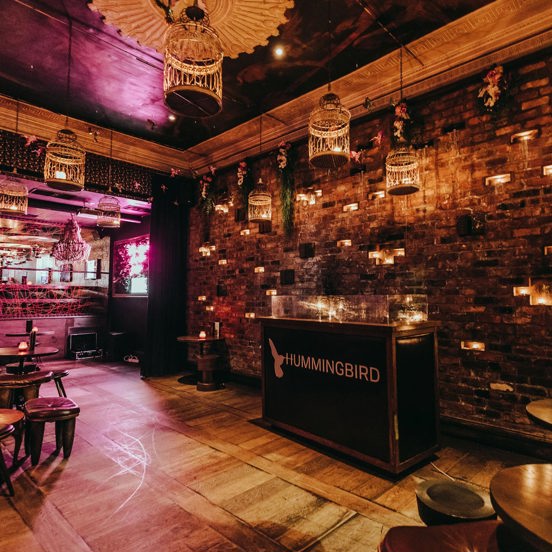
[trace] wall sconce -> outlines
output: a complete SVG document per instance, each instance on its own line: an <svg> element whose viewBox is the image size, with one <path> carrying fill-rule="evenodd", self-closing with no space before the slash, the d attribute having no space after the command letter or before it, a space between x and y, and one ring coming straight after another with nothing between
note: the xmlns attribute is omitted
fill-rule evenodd
<svg viewBox="0 0 552 552"><path fill-rule="evenodd" d="M338 240L337 243L337 247L348 247L352 246L352 240L350 239L345 239L341 240Z"/></svg>
<svg viewBox="0 0 552 552"><path fill-rule="evenodd" d="M359 208L359 204L355 202L355 203L348 204L343 206L343 212L348 212L357 211Z"/></svg>
<svg viewBox="0 0 552 552"><path fill-rule="evenodd" d="M211 252L210 248L209 247L201 246L198 250L200 254L204 257L210 256Z"/></svg>
<svg viewBox="0 0 552 552"><path fill-rule="evenodd" d="M504 184L510 182L511 182L511 173L504 173L506 174L491 175L493 176L486 177L484 182L486 186L493 185Z"/></svg>
<svg viewBox="0 0 552 552"><path fill-rule="evenodd" d="M207 305L205 308L206 311L209 312L213 312L215 309L215 307L211 305Z"/></svg>
<svg viewBox="0 0 552 552"><path fill-rule="evenodd" d="M376 265L380 265L383 264L388 265L395 264L395 257L405 257L405 248L395 248L393 249L381 249L374 251L369 251L369 259L376 259Z"/></svg>
<svg viewBox="0 0 552 552"><path fill-rule="evenodd" d="M229 212L229 208L227 204L216 204L215 207L215 212L220 212L225 214Z"/></svg>
<svg viewBox="0 0 552 552"><path fill-rule="evenodd" d="M250 229L244 229L240 231L240 235L242 236L246 236L250 235Z"/></svg>
<svg viewBox="0 0 552 552"><path fill-rule="evenodd" d="M528 286L517 286L513 288L513 295L516 296L530 296L531 292L531 288Z"/></svg>
<svg viewBox="0 0 552 552"><path fill-rule="evenodd" d="M227 259L219 259L218 264L221 265L227 265Z"/></svg>
<svg viewBox="0 0 552 552"><path fill-rule="evenodd" d="M267 289L265 293L268 296L276 296L277 294L277 290L275 289Z"/></svg>
<svg viewBox="0 0 552 552"><path fill-rule="evenodd" d="M552 245L549 245L544 247L544 254L545 256L550 255L552 255Z"/></svg>
<svg viewBox="0 0 552 552"><path fill-rule="evenodd" d="M461 349L466 350L485 351L485 343L481 342L473 341L461 341Z"/></svg>
<svg viewBox="0 0 552 552"><path fill-rule="evenodd" d="M203 302L207 300L207 297L205 295L201 295L197 297L197 299L199 302Z"/></svg>
<svg viewBox="0 0 552 552"><path fill-rule="evenodd" d="M254 319L255 317L255 313L253 312L246 312L244 316L248 319Z"/></svg>
<svg viewBox="0 0 552 552"><path fill-rule="evenodd" d="M547 165L542 167L543 176L552 176L552 165Z"/></svg>
<svg viewBox="0 0 552 552"><path fill-rule="evenodd" d="M254 268L254 272L257 273L264 273L265 269L264 266L257 266Z"/></svg>
<svg viewBox="0 0 552 552"><path fill-rule="evenodd" d="M511 135L511 140L510 138L511 143L517 143L525 141L532 140L536 138L540 135L540 128L536 128L538 129L533 129L519 132Z"/></svg>
<svg viewBox="0 0 552 552"><path fill-rule="evenodd" d="M375 192L374 192L370 195L370 199L372 200L381 199L385 198L386 194L384 190L380 190Z"/></svg>

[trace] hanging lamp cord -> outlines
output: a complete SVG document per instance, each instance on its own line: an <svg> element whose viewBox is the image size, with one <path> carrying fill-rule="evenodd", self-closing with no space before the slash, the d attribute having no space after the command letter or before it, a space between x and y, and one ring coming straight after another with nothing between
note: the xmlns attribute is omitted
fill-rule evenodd
<svg viewBox="0 0 552 552"><path fill-rule="evenodd" d="M328 29L328 61L327 65L328 79L328 92L332 91L331 90L331 73L332 51L332 44L333 36L331 30L331 0L328 0L327 7Z"/></svg>
<svg viewBox="0 0 552 552"><path fill-rule="evenodd" d="M400 50L400 56L399 60L400 72L400 96L399 101L400 103L403 99L403 48L401 45Z"/></svg>

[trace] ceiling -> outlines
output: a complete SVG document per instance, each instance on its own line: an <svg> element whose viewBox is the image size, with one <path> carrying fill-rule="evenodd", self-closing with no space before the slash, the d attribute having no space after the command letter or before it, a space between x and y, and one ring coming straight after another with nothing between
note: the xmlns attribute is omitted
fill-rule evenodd
<svg viewBox="0 0 552 552"><path fill-rule="evenodd" d="M206 0L208 9L213 11L245 5L243 14L237 13L239 25L258 33L259 21L247 11L248 7L263 5L268 12L277 4L292 5L282 13L285 20L277 29L278 36L264 36L265 45L223 61L223 107L221 113L207 119L188 119L180 117L170 122L162 91L163 55L153 48L144 46L115 27L104 22L102 15L85 0L0 0L0 93L85 122L179 149L187 149L225 132L263 112L282 105L327 83L329 72L334 80L382 57L398 47L398 42L406 44L487 4L488 0L312 0ZM94 0L94 7L118 4L128 10L131 22L147 29L149 16L153 25L159 25L159 14L150 16L162 0ZM130 7L141 3L145 15L137 20ZM285 56L276 60L272 51L277 44L285 49ZM67 95L69 35L71 39L70 87Z"/></svg>

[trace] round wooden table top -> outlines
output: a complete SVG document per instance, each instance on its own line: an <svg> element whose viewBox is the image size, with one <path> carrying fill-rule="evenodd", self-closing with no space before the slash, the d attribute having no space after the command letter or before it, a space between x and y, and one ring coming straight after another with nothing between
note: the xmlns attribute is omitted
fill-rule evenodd
<svg viewBox="0 0 552 552"><path fill-rule="evenodd" d="M552 428L552 399L543 399L530 402L526 406L526 410L530 418L534 420L538 423L542 423L548 427Z"/></svg>
<svg viewBox="0 0 552 552"><path fill-rule="evenodd" d="M505 524L518 536L541 551L552 551L552 464L527 464L503 469L494 476L490 484L490 493L491 501L497 513Z"/></svg>
<svg viewBox="0 0 552 552"><path fill-rule="evenodd" d="M6 333L5 336L8 337L29 337L31 334L31 332L16 332L14 333ZM54 331L47 330L41 331L40 330L36 332L37 336L54 335Z"/></svg>
<svg viewBox="0 0 552 552"><path fill-rule="evenodd" d="M60 349L53 347L36 347L32 350L29 349L24 351L20 351L17 347L0 347L0 357L15 357L24 358L44 356L53 355L58 353Z"/></svg>
<svg viewBox="0 0 552 552"><path fill-rule="evenodd" d="M216 337L210 336L202 337L190 335L185 335L177 337L177 341L184 342L191 342L195 343L208 342L221 341L225 339L222 337Z"/></svg>

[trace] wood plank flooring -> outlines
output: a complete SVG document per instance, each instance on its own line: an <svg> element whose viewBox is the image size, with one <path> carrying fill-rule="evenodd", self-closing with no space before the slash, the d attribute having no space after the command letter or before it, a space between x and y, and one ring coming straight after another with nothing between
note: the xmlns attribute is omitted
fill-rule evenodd
<svg viewBox="0 0 552 552"><path fill-rule="evenodd" d="M387 529L395 525L420 525L413 489L423 479L445 477L428 464L396 482L332 457L250 422L261 417L260 392L234 384L216 392L200 393L193 386L179 383L177 376L140 380L136 367L90 361L52 363L71 370L64 382L68 395L81 406L72 456L67 460L53 454L55 447L54 424L47 424L40 464L33 469L28 458L16 466L11 477L17 494L12 498L0 495L0 551L15 550L54 552L136 552L140 551L217 552L228 551L261 552L374 552ZM532 458L489 448L470 442L446 439L433 464L455 477L486 488L492 476L502 467L536 461ZM42 386L41 396L56 395L53 382ZM9 465L13 444L8 438L2 449Z"/></svg>

